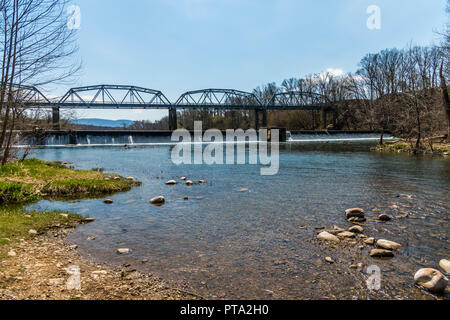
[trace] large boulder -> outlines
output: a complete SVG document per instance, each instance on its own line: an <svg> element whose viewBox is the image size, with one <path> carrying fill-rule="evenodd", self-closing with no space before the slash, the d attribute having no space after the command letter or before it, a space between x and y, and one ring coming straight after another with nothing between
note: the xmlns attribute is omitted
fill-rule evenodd
<svg viewBox="0 0 450 320"><path fill-rule="evenodd" d="M447 274L450 274L450 261L445 259L444 259L439 262L439 265L443 271Z"/></svg>
<svg viewBox="0 0 450 320"><path fill-rule="evenodd" d="M439 293L445 291L448 284L448 280L440 271L430 268L420 269L415 275L414 278L415 283L420 286L433 293Z"/></svg>
<svg viewBox="0 0 450 320"><path fill-rule="evenodd" d="M360 226L354 226L350 228L349 231L353 233L362 234L364 232L364 228Z"/></svg>
<svg viewBox="0 0 450 320"><path fill-rule="evenodd" d="M380 216L379 214L378 220L385 222L392 220L392 217L386 214L381 214Z"/></svg>
<svg viewBox="0 0 450 320"><path fill-rule="evenodd" d="M352 209L348 209L345 211L346 217L347 219L354 218L364 218L365 216L365 212L363 209L359 208L350 208Z"/></svg>
<svg viewBox="0 0 450 320"><path fill-rule="evenodd" d="M394 255L392 251L390 250L378 249L374 249L370 252L370 256L376 258L393 257Z"/></svg>
<svg viewBox="0 0 450 320"><path fill-rule="evenodd" d="M354 238L356 237L355 233L347 231L343 231L345 232L342 232L337 235L338 237L347 238Z"/></svg>
<svg viewBox="0 0 450 320"><path fill-rule="evenodd" d="M163 205L165 202L165 198L162 196L157 196L159 197L152 198L149 202L154 205L159 206Z"/></svg>
<svg viewBox="0 0 450 320"><path fill-rule="evenodd" d="M329 241L334 242L338 242L340 241L339 238L332 234L326 231L322 231L318 236L318 239L321 240Z"/></svg>
<svg viewBox="0 0 450 320"><path fill-rule="evenodd" d="M379 240L377 240L376 245L378 248L389 250L393 250L401 248L403 246L400 244L392 241L381 239Z"/></svg>

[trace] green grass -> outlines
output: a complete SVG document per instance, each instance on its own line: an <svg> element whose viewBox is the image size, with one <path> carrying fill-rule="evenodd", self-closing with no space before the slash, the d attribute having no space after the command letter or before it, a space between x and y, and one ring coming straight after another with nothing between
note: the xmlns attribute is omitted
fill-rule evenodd
<svg viewBox="0 0 450 320"><path fill-rule="evenodd" d="M26 212L22 210L22 208L15 206L8 206L0 208L0 245L8 244L19 239L30 239L36 236L29 233L30 229L36 230L38 234L42 234L50 228L59 227L66 227L78 225L83 220L82 216L65 212L59 211L31 212ZM7 239L12 241L5 240Z"/></svg>
<svg viewBox="0 0 450 320"><path fill-rule="evenodd" d="M38 195L34 189L34 185L24 184L16 182L0 181L0 204L7 203L14 203L29 202L38 199Z"/></svg>
<svg viewBox="0 0 450 320"><path fill-rule="evenodd" d="M77 226L82 220L82 216L58 211L32 212L25 212L22 207L28 203L42 199L74 200L75 199L96 197L130 190L132 186L139 185L141 183L128 180L115 174L105 174L97 170L75 170L58 163L48 162L35 159L29 159L24 161L16 161L0 167L0 259L7 259L7 249L8 245L21 239L29 239L36 236L29 233L30 229L36 230L39 235L51 228L61 228Z"/></svg>
<svg viewBox="0 0 450 320"><path fill-rule="evenodd" d="M32 212L24 212L20 206L4 206L0 208L0 260L8 259L7 254L9 245L19 241L19 239L31 239L49 230L49 229L73 227L81 223L83 218L79 215L58 211ZM29 232L30 228L37 231L37 235L30 234Z"/></svg>
<svg viewBox="0 0 450 320"><path fill-rule="evenodd" d="M63 198L76 199L84 197L92 197L126 191L130 190L132 186L140 184L137 182L129 181L115 174L105 174L99 171L93 170L75 170L58 163L48 162L35 159L27 159L29 160L11 162L4 166L0 167L0 205L4 204L23 203L38 200L42 198Z"/></svg>

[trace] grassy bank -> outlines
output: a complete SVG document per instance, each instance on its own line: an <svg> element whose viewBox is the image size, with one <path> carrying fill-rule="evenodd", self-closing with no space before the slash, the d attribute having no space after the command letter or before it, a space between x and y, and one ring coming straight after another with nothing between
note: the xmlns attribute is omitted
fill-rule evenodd
<svg viewBox="0 0 450 320"><path fill-rule="evenodd" d="M0 210L0 246L7 245L22 239L27 240L45 232L50 229L57 228L62 228L73 227L79 224L83 221L83 218L79 215L58 211L32 212L26 212L19 206L3 206ZM5 255L5 252L0 252L0 258ZM36 233L30 233L30 229L36 231Z"/></svg>
<svg viewBox="0 0 450 320"><path fill-rule="evenodd" d="M56 199L61 198L68 198L72 199L79 198L100 196L117 192L121 192L130 190L132 186L140 184L139 183L113 174L104 174L98 171L93 170L87 171L71 169L59 163L47 162L35 159L12 162L0 168L0 205L11 204L24 203L41 199L46 198Z"/></svg>
<svg viewBox="0 0 450 320"><path fill-rule="evenodd" d="M130 190L132 186L141 184L131 179L127 179L114 174L104 174L96 170L75 170L59 163L47 162L35 159L12 162L0 168L0 247L22 239L29 239L44 232L49 229L72 227L82 222L82 216L57 211L35 212L25 212L22 207L28 203L42 199L50 199L71 200L85 198L97 197ZM5 256L5 252L0 252L0 256Z"/></svg>
<svg viewBox="0 0 450 320"><path fill-rule="evenodd" d="M411 154L419 154L442 155L446 155L450 154L450 143L436 143L431 145L429 144L423 144L419 149L415 148L415 144L407 141L399 141L391 143L387 143L377 147L377 151L384 152L408 153Z"/></svg>

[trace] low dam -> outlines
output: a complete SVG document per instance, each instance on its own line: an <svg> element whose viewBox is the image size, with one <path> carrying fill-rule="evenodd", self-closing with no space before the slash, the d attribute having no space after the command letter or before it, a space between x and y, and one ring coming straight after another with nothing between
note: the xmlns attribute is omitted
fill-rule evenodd
<svg viewBox="0 0 450 320"><path fill-rule="evenodd" d="M165 130L152 131L138 130L89 130L69 131L60 130L56 131L29 131L17 132L15 135L15 145L19 147L31 146L42 147L94 146L113 146L136 145L166 144L175 143L171 138L173 131ZM378 140L380 137L380 133L367 131L286 131L281 128L280 142L291 141L305 142L312 141L316 142L325 141L343 141ZM386 140L393 137L389 134L385 134ZM224 137L227 131L222 131Z"/></svg>

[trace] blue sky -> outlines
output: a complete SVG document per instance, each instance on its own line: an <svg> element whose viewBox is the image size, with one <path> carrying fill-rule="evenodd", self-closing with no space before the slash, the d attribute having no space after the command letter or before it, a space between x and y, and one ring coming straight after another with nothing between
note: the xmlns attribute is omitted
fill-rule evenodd
<svg viewBox="0 0 450 320"><path fill-rule="evenodd" d="M270 82L280 83L283 79L317 73L330 68L350 72L355 71L361 58L367 53L393 47L403 47L409 43L424 45L440 42L435 32L441 30L446 22L445 8L446 0L315 0L136 0L132 1L114 0L79 0L73 3L81 8L81 27L78 36L83 69L74 81L73 86L100 84L127 84L162 90L170 100L175 100L185 91L206 88L232 88L249 91L257 86ZM154 120L166 115L166 111L84 111L79 113L79 117L98 117L110 119ZM371 4L381 8L381 30L369 30L365 24L369 16L366 11ZM63 94L66 87L51 87L52 93Z"/></svg>

